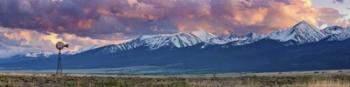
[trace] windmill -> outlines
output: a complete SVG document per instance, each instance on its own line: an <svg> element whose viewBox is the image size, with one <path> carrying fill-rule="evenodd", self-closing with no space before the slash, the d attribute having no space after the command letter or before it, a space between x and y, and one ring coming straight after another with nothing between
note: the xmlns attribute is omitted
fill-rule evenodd
<svg viewBox="0 0 350 87"><path fill-rule="evenodd" d="M61 56L61 50L63 50L63 48L68 48L68 44L64 44L63 42L57 42L56 44L56 48L57 48L59 52L58 55L57 65L56 74L58 76L62 75L63 71L62 69Z"/></svg>

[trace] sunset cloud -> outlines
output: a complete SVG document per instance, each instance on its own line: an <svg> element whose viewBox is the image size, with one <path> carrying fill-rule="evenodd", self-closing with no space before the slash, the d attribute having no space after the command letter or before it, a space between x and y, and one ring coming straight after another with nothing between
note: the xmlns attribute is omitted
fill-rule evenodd
<svg viewBox="0 0 350 87"><path fill-rule="evenodd" d="M319 8L319 13L323 13L319 15L319 19L321 20L317 21L321 24L339 25L340 26L348 26L350 24L349 22L350 20L345 18L346 15L341 14L338 10L330 8L321 8L320 10Z"/></svg>
<svg viewBox="0 0 350 87"><path fill-rule="evenodd" d="M305 20L319 27L323 23L332 23L344 25L342 22L324 22L329 20L333 21L335 20L327 18L324 14L324 12L332 14L324 9L317 9L312 6L312 2L309 0L227 0L91 0L87 1L75 0L4 0L0 2L1 5L0 10L0 25L5 27L31 29L42 32L69 33L81 36L95 37L91 35L99 34L122 33L126 35L156 34L161 33L171 33L181 31L206 30L218 34L224 34L228 32L245 33L252 32L263 33L267 33L274 30L288 27L300 21ZM335 0L339 2L343 1Z"/></svg>

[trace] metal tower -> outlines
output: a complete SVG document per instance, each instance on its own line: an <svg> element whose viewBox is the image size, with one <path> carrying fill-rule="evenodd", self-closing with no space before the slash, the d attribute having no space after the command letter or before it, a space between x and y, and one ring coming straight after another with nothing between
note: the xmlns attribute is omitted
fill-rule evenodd
<svg viewBox="0 0 350 87"><path fill-rule="evenodd" d="M57 65L56 74L57 76L61 76L63 72L62 65L61 59L62 61L61 56L61 50L63 50L63 48L67 47L68 49L68 44L64 44L63 42L57 42L56 45L57 50L58 48L59 53L58 54Z"/></svg>

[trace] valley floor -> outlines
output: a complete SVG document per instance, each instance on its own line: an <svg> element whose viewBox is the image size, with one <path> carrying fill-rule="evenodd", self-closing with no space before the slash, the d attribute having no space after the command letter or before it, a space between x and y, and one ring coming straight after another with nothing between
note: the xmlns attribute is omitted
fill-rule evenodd
<svg viewBox="0 0 350 87"><path fill-rule="evenodd" d="M294 72L261 73L226 74L186 75L107 75L67 74L63 77L57 78L53 75L49 73L18 73L4 72L0 73L0 87L350 87L350 73L347 71L333 70L328 71L316 71Z"/></svg>

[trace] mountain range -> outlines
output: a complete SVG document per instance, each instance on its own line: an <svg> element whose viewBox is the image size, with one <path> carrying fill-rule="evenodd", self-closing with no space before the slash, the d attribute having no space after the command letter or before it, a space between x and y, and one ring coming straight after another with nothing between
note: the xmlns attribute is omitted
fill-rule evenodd
<svg viewBox="0 0 350 87"><path fill-rule="evenodd" d="M126 73L133 72L156 71L160 73L204 73L241 72L269 72L292 71L314 70L335 69L350 69L350 40L350 29L346 29L338 26L332 26L322 29L318 29L304 21L302 21L291 27L283 30L279 30L266 35L251 33L244 35L237 35L233 33L227 36L217 36L205 31L183 32L171 34L147 35L143 35L122 44L113 44L80 52L76 54L68 55L63 55L63 64L65 69L87 69L110 68L123 68L128 67ZM32 70L55 69L56 65L56 59L57 55L28 57L24 55L19 55L9 58L0 60L0 69L7 70L23 70L28 69ZM142 67L140 68L129 68L131 67ZM112 69L108 71L114 72Z"/></svg>

